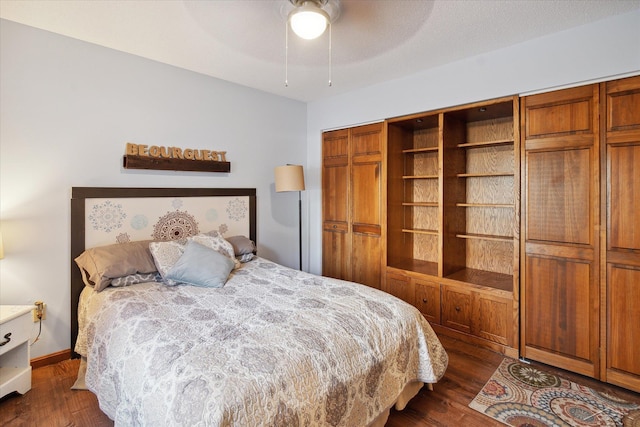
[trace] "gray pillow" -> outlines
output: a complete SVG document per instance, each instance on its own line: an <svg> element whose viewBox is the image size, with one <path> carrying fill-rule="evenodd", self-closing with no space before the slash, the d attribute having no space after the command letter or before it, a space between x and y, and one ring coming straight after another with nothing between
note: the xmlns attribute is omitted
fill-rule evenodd
<svg viewBox="0 0 640 427"><path fill-rule="evenodd" d="M186 245L184 253L167 273L167 278L176 282L188 284L203 287L214 287L218 288L224 286L230 273L234 268L234 263L231 259L208 247L194 241L190 240Z"/></svg>
<svg viewBox="0 0 640 427"><path fill-rule="evenodd" d="M233 246L234 252L236 257L243 255L250 254L254 253L256 248L254 242L245 236L240 235L236 236L232 236L225 239Z"/></svg>
<svg viewBox="0 0 640 427"><path fill-rule="evenodd" d="M74 260L81 271L83 280L86 285L94 287L95 291L100 291L110 285L112 279L138 273L151 273L156 271L156 267L153 260L149 247L150 240L114 244L87 249L79 256Z"/></svg>

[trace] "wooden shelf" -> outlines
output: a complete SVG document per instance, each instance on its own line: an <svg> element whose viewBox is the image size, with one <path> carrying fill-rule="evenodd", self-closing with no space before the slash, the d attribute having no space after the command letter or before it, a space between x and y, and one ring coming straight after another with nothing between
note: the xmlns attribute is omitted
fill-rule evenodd
<svg viewBox="0 0 640 427"><path fill-rule="evenodd" d="M513 291L513 276L505 274L497 273L488 271L465 268L445 277L448 279L473 284L479 286L511 292Z"/></svg>
<svg viewBox="0 0 640 427"><path fill-rule="evenodd" d="M125 155L123 158L123 168L128 169L165 170L174 171L217 172L230 173L230 162L224 161L216 161L194 160L174 158L161 158L148 156L132 155Z"/></svg>
<svg viewBox="0 0 640 427"><path fill-rule="evenodd" d="M513 242L513 237L509 236L485 235L487 234L456 234L456 237L460 238L469 239L489 240L492 241Z"/></svg>
<svg viewBox="0 0 640 427"><path fill-rule="evenodd" d="M477 148L493 146L514 144L514 140L512 138L510 139L495 140L475 142L462 143L457 145L458 148Z"/></svg>
<svg viewBox="0 0 640 427"><path fill-rule="evenodd" d="M462 178L471 178L480 177L478 178L487 177L495 177L510 176L514 176L514 172L494 172L492 173L463 173L457 174L457 177Z"/></svg>
<svg viewBox="0 0 640 427"><path fill-rule="evenodd" d="M437 236L439 234L437 230L419 229L402 229L402 232L406 233L421 234L431 235L435 235Z"/></svg>
<svg viewBox="0 0 640 427"><path fill-rule="evenodd" d="M520 128L518 96L512 96L388 120L387 135L387 281L383 289L413 304L425 314L429 311L429 321L470 339L503 346L502 351L518 355L518 327L517 323L519 246L518 234L520 177ZM423 299L428 291L429 308Z"/></svg>
<svg viewBox="0 0 640 427"><path fill-rule="evenodd" d="M438 149L438 147L429 147L425 148L417 148L402 150L402 153L407 154L411 154L432 153L437 153Z"/></svg>
<svg viewBox="0 0 640 427"><path fill-rule="evenodd" d="M440 203L434 202L404 202L403 201L402 206L413 207L438 207Z"/></svg>
<svg viewBox="0 0 640 427"><path fill-rule="evenodd" d="M402 177L402 178L406 180L417 179L438 179L438 175L406 175Z"/></svg>
<svg viewBox="0 0 640 427"><path fill-rule="evenodd" d="M490 208L514 208L514 204L505 204L485 203L456 203L456 206L461 207L469 207Z"/></svg>
<svg viewBox="0 0 640 427"><path fill-rule="evenodd" d="M408 258L399 258L390 258L388 261L388 266L390 267L432 276L438 276L438 264L434 262Z"/></svg>

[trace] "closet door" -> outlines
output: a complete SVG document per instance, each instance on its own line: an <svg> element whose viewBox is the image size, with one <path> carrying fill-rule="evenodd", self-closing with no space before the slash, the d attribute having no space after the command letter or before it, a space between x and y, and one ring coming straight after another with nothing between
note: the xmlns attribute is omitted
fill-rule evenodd
<svg viewBox="0 0 640 427"><path fill-rule="evenodd" d="M380 289L381 284L383 211L383 183L382 179L383 149L383 143L382 122L350 129L351 159L351 254L351 280Z"/></svg>
<svg viewBox="0 0 640 427"><path fill-rule="evenodd" d="M383 190L384 185L382 169L384 160L383 143L383 123L373 124L323 133L322 203L323 207L323 275L368 285L379 289L381 285L383 235L382 231L386 226L383 208L386 203Z"/></svg>
<svg viewBox="0 0 640 427"><path fill-rule="evenodd" d="M603 96L606 145L603 156L606 160L606 190L603 203L603 211L606 216L606 280L606 320L606 368L604 374L606 381L640 392L640 358L637 353L640 340L640 212L638 208L640 199L640 76L602 84Z"/></svg>
<svg viewBox="0 0 640 427"><path fill-rule="evenodd" d="M599 313L600 305L599 282L599 94L598 84L526 97L522 100L523 173L522 204L524 234L523 259L521 322L522 356L593 377L599 377Z"/></svg>
<svg viewBox="0 0 640 427"><path fill-rule="evenodd" d="M351 265L350 261L351 249L350 219L349 215L350 209L349 198L350 184L350 169L349 130L345 129L323 133L322 149L323 158L322 179L322 208L323 216L322 275L351 281Z"/></svg>

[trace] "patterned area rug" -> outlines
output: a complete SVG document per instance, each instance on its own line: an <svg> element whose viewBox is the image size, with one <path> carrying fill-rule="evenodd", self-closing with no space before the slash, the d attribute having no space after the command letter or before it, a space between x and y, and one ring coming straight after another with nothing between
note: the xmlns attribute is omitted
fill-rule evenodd
<svg viewBox="0 0 640 427"><path fill-rule="evenodd" d="M631 403L578 384L511 359L505 359L480 392L469 405L469 407L505 424L516 427L569 426L614 426L623 427L623 418L630 412L640 408L638 403Z"/></svg>

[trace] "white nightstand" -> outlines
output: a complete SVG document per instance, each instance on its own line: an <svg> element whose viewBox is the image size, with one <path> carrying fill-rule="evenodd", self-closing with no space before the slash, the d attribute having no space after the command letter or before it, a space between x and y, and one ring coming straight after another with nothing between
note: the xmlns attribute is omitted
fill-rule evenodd
<svg viewBox="0 0 640 427"><path fill-rule="evenodd" d="M36 307L28 305L0 305L0 398L14 391L23 394L31 389L31 373L29 337L32 324L31 311Z"/></svg>

